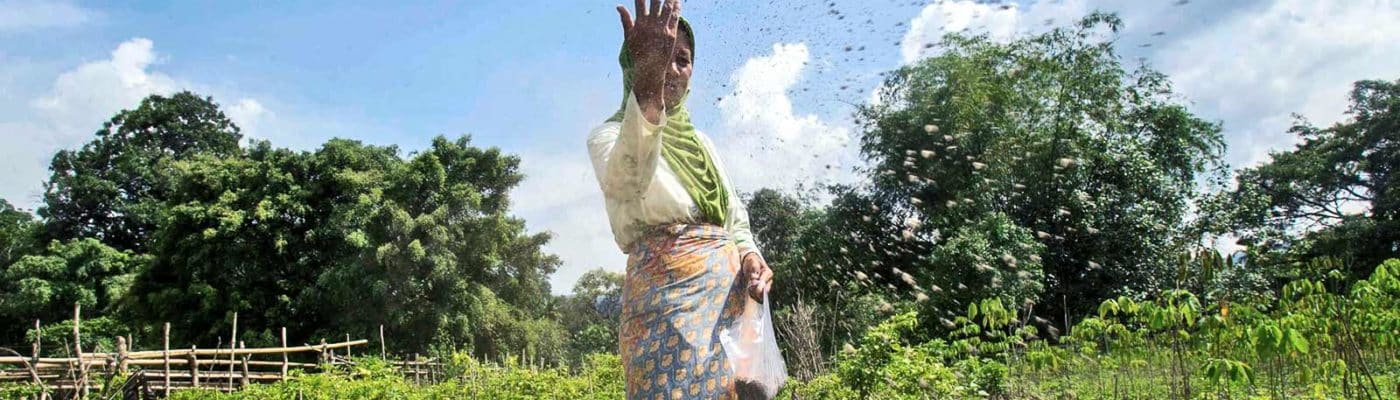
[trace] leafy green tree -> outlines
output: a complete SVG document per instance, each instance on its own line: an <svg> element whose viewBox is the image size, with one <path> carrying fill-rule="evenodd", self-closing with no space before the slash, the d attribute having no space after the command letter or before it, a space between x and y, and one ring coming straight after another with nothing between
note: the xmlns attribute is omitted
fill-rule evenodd
<svg viewBox="0 0 1400 400"><path fill-rule="evenodd" d="M1350 96L1349 119L1327 128L1318 128L1300 118L1289 131L1301 140L1292 150L1271 153L1271 159L1266 163L1239 171L1235 190L1218 194L1204 208L1215 232L1236 232L1256 257L1281 263L1285 274L1315 257L1337 256L1347 260L1353 280L1367 277L1375 265L1400 253L1400 189L1395 188L1395 173L1400 161L1400 92L1400 82L1365 80L1354 83Z"/></svg>
<svg viewBox="0 0 1400 400"><path fill-rule="evenodd" d="M386 173L384 187L367 199L374 208L352 214L368 217L363 224L346 231L348 238L363 236L364 246L355 253L353 262L338 263L334 269L323 274L320 285L334 298L377 300L334 315L352 316L341 325L373 327L377 318L387 318L402 337L409 338L404 347L414 348L436 342L472 337L475 322L468 311L480 306L471 295L482 290L492 292L503 302L517 308L515 320L524 321L545 312L550 289L545 278L559 265L557 257L543 253L541 247L549 238L548 234L525 234L524 221L508 215L509 191L524 177L518 173L519 159L494 150L471 147L466 137L453 141L438 137L430 149ZM363 312L377 308L383 312Z"/></svg>
<svg viewBox="0 0 1400 400"><path fill-rule="evenodd" d="M862 197L852 194L842 186L832 189L836 197L829 206L818 206L808 197L783 193L769 189L760 190L748 197L747 207L750 213L752 230L774 272L775 285L770 297L775 315L784 321L790 311L789 307L800 305L812 308L812 314L822 316L812 321L791 320L786 323L813 323L808 329L817 335L815 346L825 354L835 353L844 344L858 339L864 330L880 321L892 295L886 291L874 290L881 277L873 270L866 279L857 279L848 266L868 265L875 252L873 245L854 252L850 247L857 237L870 236L868 232L854 231L861 228L848 219L840 218L847 209L864 207Z"/></svg>
<svg viewBox="0 0 1400 400"><path fill-rule="evenodd" d="M174 163L168 215L156 236L154 266L136 283L131 311L150 327L166 321L194 329L183 333L189 341L210 342L227 332L234 312L250 337L270 339L276 326L286 326L293 341L312 341L321 337L376 336L382 323L391 346L398 351L425 351L434 346L462 346L479 350L484 355L519 354L534 345L558 353L557 328L542 325L538 318L548 307L547 277L559 262L539 249L549 236L525 234L523 221L508 215L509 190L519 182L518 159L495 150L471 147L466 137L453 142L439 137L430 148L405 160L394 147L367 146L350 140L332 140L315 152L294 152L258 142L241 157L200 156Z"/></svg>
<svg viewBox="0 0 1400 400"><path fill-rule="evenodd" d="M82 305L85 318L94 318L111 315L130 288L134 277L149 264L151 257L111 248L94 239L81 239L69 242L52 242L43 254L24 256L4 270L0 277L0 319L8 321L0 332L0 342L16 345L24 342L25 329L31 327L27 323L36 320L53 322L71 318L74 304Z"/></svg>
<svg viewBox="0 0 1400 400"><path fill-rule="evenodd" d="M559 312L559 320L564 330L570 335L570 363L581 363L588 354L599 353L614 353L618 351L618 333L622 304L623 274L600 269L590 270L580 277L573 288L571 294L563 299Z"/></svg>
<svg viewBox="0 0 1400 400"><path fill-rule="evenodd" d="M808 261L816 259L802 249L802 238L821 222L821 210L810 204L810 200L769 189L760 189L747 198L746 207L749 213L751 227L756 240L760 244L764 257L774 272L775 285L769 299L778 304L795 304L801 296L811 303L813 293L804 293L805 285L797 283L808 279L803 275L810 273Z"/></svg>
<svg viewBox="0 0 1400 400"><path fill-rule="evenodd" d="M233 155L239 152L240 130L218 108L211 98L201 98L191 92L181 92L168 97L155 95L145 98L137 109L121 111L96 132L96 139L77 150L62 150L54 156L50 168L52 175L47 183L43 207L38 211L45 225L41 241L95 238L118 250L145 251L161 218L163 202L169 194L170 162L185 159L197 154Z"/></svg>
<svg viewBox="0 0 1400 400"><path fill-rule="evenodd" d="M151 251L156 257L152 268L137 281L131 300L132 317L153 328L167 321L176 327L173 339L211 344L220 336L227 337L233 312L238 312L242 330L269 329L268 335L280 325L285 324L294 343L311 340L310 331L326 321L311 292L319 273L340 260L335 251L345 239L324 223L332 217L335 203L355 202L359 193L344 190L355 185L358 170L377 170L394 163L393 149L367 149L336 160L342 168L328 169L313 156L258 143L243 157L201 156L172 164L172 188L165 222L157 233ZM330 153L339 148L341 142L328 143L321 153ZM368 182L378 178L372 175L360 178Z"/></svg>
<svg viewBox="0 0 1400 400"><path fill-rule="evenodd" d="M7 201L0 198L0 273L13 262L34 250L34 235L37 224L33 217L30 213L17 209Z"/></svg>
<svg viewBox="0 0 1400 400"><path fill-rule="evenodd" d="M1131 72L1124 69L1108 35L1121 25L1117 16L1096 13L1071 26L1001 44L982 36L947 35L941 54L889 74L879 103L861 107L856 115L863 128L861 151L868 161L869 188L838 200L832 210L837 221L827 236L844 239L844 244L821 247L838 249L847 275L874 283L862 287L965 304L988 294L1021 297L1013 305L1040 300L1035 312L1060 316L1065 306L1074 311L1090 310L1099 300L1124 291L1153 291L1169 286L1172 261L1189 243L1182 227L1198 181L1218 168L1224 145L1219 126L1198 118L1175 100L1167 77L1144 66ZM1038 290L1042 268L1044 292Z"/></svg>

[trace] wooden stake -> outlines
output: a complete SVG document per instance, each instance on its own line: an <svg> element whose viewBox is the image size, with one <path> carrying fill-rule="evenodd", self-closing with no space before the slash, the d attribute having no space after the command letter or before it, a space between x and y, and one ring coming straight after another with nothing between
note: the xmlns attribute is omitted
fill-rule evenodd
<svg viewBox="0 0 1400 400"><path fill-rule="evenodd" d="M164 381L163 392L165 397L169 397L171 381L169 341L170 322L165 322L163 328L163 359Z"/></svg>
<svg viewBox="0 0 1400 400"><path fill-rule="evenodd" d="M117 336L117 371L124 376L127 371L128 351L128 342L125 336Z"/></svg>
<svg viewBox="0 0 1400 400"><path fill-rule="evenodd" d="M384 336L384 327L382 323L379 327L379 337L381 345L381 359L387 359L386 346Z"/></svg>
<svg viewBox="0 0 1400 400"><path fill-rule="evenodd" d="M319 355L322 364L328 363L329 361L326 350L326 342L323 337L320 342Z"/></svg>
<svg viewBox="0 0 1400 400"><path fill-rule="evenodd" d="M199 388L199 372L196 353L197 347L192 345L187 359L191 374L192 387Z"/></svg>
<svg viewBox="0 0 1400 400"><path fill-rule="evenodd" d="M244 355L242 358L242 375L240 381L240 388L247 388L249 384L249 369L248 356ZM246 348L244 342L240 341L239 346L240 349Z"/></svg>
<svg viewBox="0 0 1400 400"><path fill-rule="evenodd" d="M280 376L281 380L285 381L288 371L288 354L285 350L281 353L282 355L282 362ZM281 344L284 349L288 346L287 342L286 329L285 327L281 327Z"/></svg>
<svg viewBox="0 0 1400 400"><path fill-rule="evenodd" d="M233 381L235 357L234 352L237 348L237 344L240 343L237 338L238 313L236 311L233 316L231 334L229 360L229 367L228 384L231 389L233 386Z"/></svg>
<svg viewBox="0 0 1400 400"><path fill-rule="evenodd" d="M40 320L36 319L34 325L34 342L32 347L33 357L32 365L38 366L41 356L42 333ZM47 390L40 393L39 399L43 400L48 398Z"/></svg>
<svg viewBox="0 0 1400 400"><path fill-rule="evenodd" d="M349 360L352 356L352 352L351 347L347 346L345 349L345 358ZM345 335L346 339L346 343L351 341L350 336L347 332Z"/></svg>
<svg viewBox="0 0 1400 400"><path fill-rule="evenodd" d="M32 346L33 358L32 364L37 365L39 361L41 350L42 332L40 329L41 325L39 320L36 319L34 325L34 341Z"/></svg>
<svg viewBox="0 0 1400 400"><path fill-rule="evenodd" d="M75 303L73 317L73 329L75 356L77 356L80 374L78 382L81 386L79 395L79 399L87 398L89 393L88 386L88 368L82 357L80 326L80 313L81 307L79 303Z"/></svg>

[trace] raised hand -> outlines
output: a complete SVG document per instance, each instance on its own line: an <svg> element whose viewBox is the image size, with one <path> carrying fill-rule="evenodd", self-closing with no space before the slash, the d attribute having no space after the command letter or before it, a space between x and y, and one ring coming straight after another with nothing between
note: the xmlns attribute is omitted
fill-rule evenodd
<svg viewBox="0 0 1400 400"><path fill-rule="evenodd" d="M624 5L618 5L617 9L621 19L626 49L633 63L632 79L633 90L645 117L652 123L659 123L660 117L666 108L664 92L667 73L672 66L677 39L679 35L680 0L651 0L649 9L645 0L635 0L636 16L635 20Z"/></svg>

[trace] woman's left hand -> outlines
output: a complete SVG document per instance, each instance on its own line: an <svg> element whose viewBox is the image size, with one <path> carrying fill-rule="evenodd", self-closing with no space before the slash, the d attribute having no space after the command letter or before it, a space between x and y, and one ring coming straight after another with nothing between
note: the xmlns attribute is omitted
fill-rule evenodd
<svg viewBox="0 0 1400 400"><path fill-rule="evenodd" d="M741 272L748 280L747 286L750 294L756 301L762 301L764 297L772 286L773 274L763 258L757 252L749 252L743 256L741 263Z"/></svg>

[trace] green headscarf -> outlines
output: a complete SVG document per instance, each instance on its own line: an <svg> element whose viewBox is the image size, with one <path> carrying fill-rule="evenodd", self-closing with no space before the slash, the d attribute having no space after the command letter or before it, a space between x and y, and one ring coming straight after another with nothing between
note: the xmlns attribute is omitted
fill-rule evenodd
<svg viewBox="0 0 1400 400"><path fill-rule="evenodd" d="M689 92L687 87L687 92L676 105L671 105L667 113L667 123L662 128L662 139L661 154L698 207L704 221L724 226L729 206L729 195L712 157L702 144L690 119L689 113L684 104ZM627 99L632 93L632 61L624 43L619 59L623 71L624 95L622 107L608 121L621 122L625 114ZM694 32L686 19L680 18L679 23L680 29L685 31L694 55Z"/></svg>

